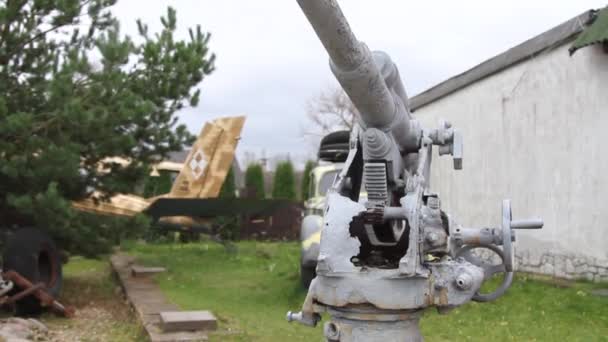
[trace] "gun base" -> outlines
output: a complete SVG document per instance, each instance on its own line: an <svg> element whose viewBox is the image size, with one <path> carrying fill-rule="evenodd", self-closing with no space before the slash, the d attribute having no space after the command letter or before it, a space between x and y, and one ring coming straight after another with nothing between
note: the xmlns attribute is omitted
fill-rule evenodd
<svg viewBox="0 0 608 342"><path fill-rule="evenodd" d="M372 307L351 306L342 308L327 308L332 320L324 325L324 334L327 341L338 341L342 342L361 341L405 341L412 342L423 341L420 331L419 325L419 321L422 315L422 311L408 311L382 310Z"/></svg>

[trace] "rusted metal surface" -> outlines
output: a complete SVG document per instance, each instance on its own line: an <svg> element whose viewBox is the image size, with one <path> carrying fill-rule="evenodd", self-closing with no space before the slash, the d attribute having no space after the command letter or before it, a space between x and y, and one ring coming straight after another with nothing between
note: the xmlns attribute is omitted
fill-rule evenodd
<svg viewBox="0 0 608 342"><path fill-rule="evenodd" d="M4 297L1 302L4 304L10 304L15 302L28 296L33 296L37 298L43 307L48 307L58 314L62 315L69 318L75 316L75 309L70 306L64 306L52 296L46 292L46 286L42 283L33 284L30 280L22 276L18 272L12 271L2 272L2 278L13 282L16 286L22 290L14 295Z"/></svg>
<svg viewBox="0 0 608 342"><path fill-rule="evenodd" d="M7 304L11 304L16 302L28 296L41 289L44 289L45 285L43 283L39 283L35 285L22 291L13 296L8 297L8 298L5 303Z"/></svg>

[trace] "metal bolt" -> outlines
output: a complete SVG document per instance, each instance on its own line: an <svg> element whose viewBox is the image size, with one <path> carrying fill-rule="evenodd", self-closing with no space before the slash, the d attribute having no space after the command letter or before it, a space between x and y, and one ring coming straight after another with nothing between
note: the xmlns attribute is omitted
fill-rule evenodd
<svg viewBox="0 0 608 342"><path fill-rule="evenodd" d="M470 274L466 273L462 273L457 276L455 281L456 285L457 288L464 291L470 289L472 285L473 281L473 280Z"/></svg>
<svg viewBox="0 0 608 342"><path fill-rule="evenodd" d="M288 311L286 317L286 318L288 322L299 321L301 318L301 312L296 312Z"/></svg>
<svg viewBox="0 0 608 342"><path fill-rule="evenodd" d="M326 322L324 326L324 334L328 341L339 341L340 333L338 327L332 322Z"/></svg>
<svg viewBox="0 0 608 342"><path fill-rule="evenodd" d="M434 232L431 232L426 235L426 239L429 244L434 245L439 239L439 238L438 234Z"/></svg>

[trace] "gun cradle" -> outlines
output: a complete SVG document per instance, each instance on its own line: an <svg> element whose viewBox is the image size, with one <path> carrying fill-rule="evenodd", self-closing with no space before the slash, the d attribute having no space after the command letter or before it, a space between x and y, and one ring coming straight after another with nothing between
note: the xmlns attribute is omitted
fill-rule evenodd
<svg viewBox="0 0 608 342"><path fill-rule="evenodd" d="M330 313L331 321L325 325L325 337L330 341L373 340L421 340L417 322L423 309L434 306L442 313L471 300L482 301L494 300L503 294L512 282L514 229L540 229L544 223L539 219L512 221L510 201L503 201L501 226L495 228L473 229L460 227L442 210L439 196L430 190L430 171L433 146L437 146L440 155L452 154L455 169L461 170L463 154L462 136L449 122L441 122L437 129L423 129L409 112L407 96L395 65L385 52L371 51L356 39L335 0L297 0L330 56L330 68L359 112L358 121L351 133L349 154L344 167L328 193L315 280L311 284L301 312L288 314L288 320L314 326L326 310ZM503 281L495 292L480 293L481 283L498 273L504 273ZM483 248L501 261L497 265L473 252ZM358 201L362 186L367 191L367 202L361 205Z"/></svg>

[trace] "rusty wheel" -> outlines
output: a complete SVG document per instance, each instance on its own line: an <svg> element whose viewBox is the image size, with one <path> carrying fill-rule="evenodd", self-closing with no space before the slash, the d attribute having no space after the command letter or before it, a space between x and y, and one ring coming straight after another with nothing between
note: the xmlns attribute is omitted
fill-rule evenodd
<svg viewBox="0 0 608 342"><path fill-rule="evenodd" d="M60 255L52 239L45 233L39 230L31 228L23 228L18 230L8 238L3 259L3 271L14 270L34 284L41 282L45 284L47 292L54 297L58 296L62 287L62 267ZM42 312L42 307L37 298L32 296L28 296L16 302L16 314L22 316L36 315Z"/></svg>

